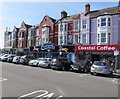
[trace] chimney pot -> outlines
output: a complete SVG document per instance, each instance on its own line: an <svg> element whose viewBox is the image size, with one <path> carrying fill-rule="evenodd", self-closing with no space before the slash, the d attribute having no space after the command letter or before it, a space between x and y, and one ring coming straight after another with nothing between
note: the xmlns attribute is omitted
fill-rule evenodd
<svg viewBox="0 0 120 99"><path fill-rule="evenodd" d="M90 12L90 4L89 3L85 5L85 10L86 12Z"/></svg>
<svg viewBox="0 0 120 99"><path fill-rule="evenodd" d="M67 17L67 12L66 11L62 11L61 14L61 18L63 18Z"/></svg>

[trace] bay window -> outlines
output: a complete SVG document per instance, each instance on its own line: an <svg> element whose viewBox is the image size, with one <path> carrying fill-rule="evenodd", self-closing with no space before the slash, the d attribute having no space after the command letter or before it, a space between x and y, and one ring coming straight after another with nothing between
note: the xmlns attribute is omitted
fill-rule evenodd
<svg viewBox="0 0 120 99"><path fill-rule="evenodd" d="M79 30L79 21L75 21L74 24L74 30Z"/></svg>
<svg viewBox="0 0 120 99"><path fill-rule="evenodd" d="M101 26L106 26L106 18L101 18Z"/></svg>
<svg viewBox="0 0 120 99"><path fill-rule="evenodd" d="M87 24L86 20L82 20L82 29L86 29L87 28Z"/></svg>
<svg viewBox="0 0 120 99"><path fill-rule="evenodd" d="M82 43L86 43L87 42L86 35L87 34L82 34Z"/></svg>
<svg viewBox="0 0 120 99"><path fill-rule="evenodd" d="M105 43L106 41L106 33L101 33L101 43Z"/></svg>

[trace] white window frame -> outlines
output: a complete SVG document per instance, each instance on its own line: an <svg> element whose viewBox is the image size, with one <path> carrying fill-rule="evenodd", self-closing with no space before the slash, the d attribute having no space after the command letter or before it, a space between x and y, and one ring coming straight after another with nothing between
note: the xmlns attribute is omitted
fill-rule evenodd
<svg viewBox="0 0 120 99"><path fill-rule="evenodd" d="M100 26L102 27L106 27L107 26L107 19L108 18L104 17L100 19ZM102 19L105 19L106 21L105 22L105 26L102 26ZM103 22L103 24L104 24L104 23Z"/></svg>
<svg viewBox="0 0 120 99"><path fill-rule="evenodd" d="M87 21L88 20L84 19L82 21L81 27L82 25L82 29L87 29ZM86 24L83 24L83 21L86 21ZM83 25L85 25L85 28L83 28Z"/></svg>
<svg viewBox="0 0 120 99"><path fill-rule="evenodd" d="M75 45L77 43L79 43L79 33L75 34L74 35L74 41ZM76 42L75 36L78 36L78 41Z"/></svg>
<svg viewBox="0 0 120 99"><path fill-rule="evenodd" d="M83 33L82 36L82 41L83 45L85 43L87 43L87 35L86 33ZM83 42L83 35L86 35L86 39L85 37L86 41L86 42Z"/></svg>
<svg viewBox="0 0 120 99"><path fill-rule="evenodd" d="M107 34L106 32L102 32L100 36L101 43L107 43ZM106 34L105 35L104 39L105 37L106 41L104 42L102 42L102 37L103 39L102 34Z"/></svg>
<svg viewBox="0 0 120 99"><path fill-rule="evenodd" d="M74 23L74 29L75 31L79 30L79 20L75 20ZM76 22L78 22L77 26L77 30L76 27Z"/></svg>

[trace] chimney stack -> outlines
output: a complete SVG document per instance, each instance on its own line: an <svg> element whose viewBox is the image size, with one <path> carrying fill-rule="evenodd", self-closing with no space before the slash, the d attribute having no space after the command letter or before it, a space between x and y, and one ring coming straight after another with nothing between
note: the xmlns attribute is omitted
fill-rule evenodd
<svg viewBox="0 0 120 99"><path fill-rule="evenodd" d="M90 12L90 4L89 3L85 5L85 10L86 12Z"/></svg>
<svg viewBox="0 0 120 99"><path fill-rule="evenodd" d="M63 18L67 17L67 12L63 11L61 13L61 18Z"/></svg>

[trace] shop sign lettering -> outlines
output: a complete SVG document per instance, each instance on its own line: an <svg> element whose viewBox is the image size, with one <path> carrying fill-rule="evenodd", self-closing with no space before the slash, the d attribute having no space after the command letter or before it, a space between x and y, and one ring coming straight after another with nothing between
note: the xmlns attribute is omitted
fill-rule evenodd
<svg viewBox="0 0 120 99"><path fill-rule="evenodd" d="M76 45L76 51L118 51L118 45Z"/></svg>
<svg viewBox="0 0 120 99"><path fill-rule="evenodd" d="M55 46L53 45L42 45L41 48L41 50L55 50Z"/></svg>

